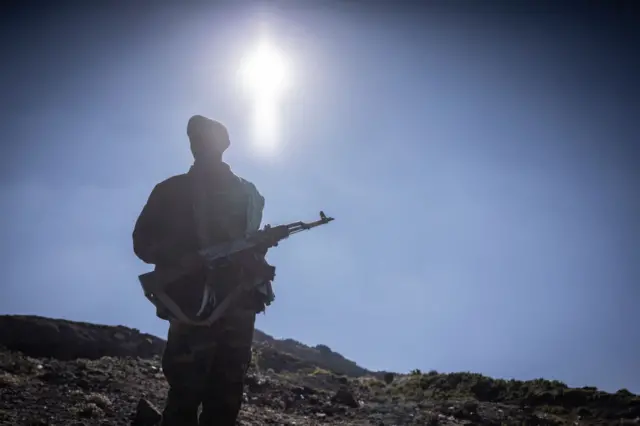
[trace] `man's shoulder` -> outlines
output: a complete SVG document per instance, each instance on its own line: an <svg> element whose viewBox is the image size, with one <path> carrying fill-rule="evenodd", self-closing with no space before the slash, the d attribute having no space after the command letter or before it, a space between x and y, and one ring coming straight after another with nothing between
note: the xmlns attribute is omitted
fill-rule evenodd
<svg viewBox="0 0 640 426"><path fill-rule="evenodd" d="M187 184L188 176L185 172L182 174L174 175L160 182L155 186L154 190L163 192L168 191L179 190L183 188Z"/></svg>
<svg viewBox="0 0 640 426"><path fill-rule="evenodd" d="M238 177L238 178L240 182L245 188L247 190L251 192L256 192L254 193L260 194L255 184L252 182L244 178L240 177Z"/></svg>
<svg viewBox="0 0 640 426"><path fill-rule="evenodd" d="M245 193L248 193L257 197L262 197L255 184L247 179L240 176L231 170L229 166L229 170L232 176L234 176L237 180Z"/></svg>
<svg viewBox="0 0 640 426"><path fill-rule="evenodd" d="M238 177L239 180L244 189L245 193L247 193L254 199L259 200L258 202L264 203L264 198L257 188L255 184L252 182L244 178Z"/></svg>
<svg viewBox="0 0 640 426"><path fill-rule="evenodd" d="M247 231L256 231L259 229L262 219L263 212L265 205L265 199L252 182L244 178L238 177L239 181L243 187L243 191L245 195L248 204Z"/></svg>

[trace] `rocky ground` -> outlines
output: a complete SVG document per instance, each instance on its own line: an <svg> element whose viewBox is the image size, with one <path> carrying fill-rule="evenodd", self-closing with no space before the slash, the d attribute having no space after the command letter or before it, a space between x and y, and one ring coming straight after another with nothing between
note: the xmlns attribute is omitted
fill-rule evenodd
<svg viewBox="0 0 640 426"><path fill-rule="evenodd" d="M572 389L557 381L538 380L525 382L497 380L471 373L441 374L435 372L400 375L368 372L350 376L323 368L325 364L341 364L340 356L323 347L309 348L295 341L290 354L282 349L288 345L261 334L254 347L254 362L247 377L245 400L240 419L240 425L508 425L603 425L640 424L640 397L623 390L610 394L591 388ZM160 366L163 340L122 327L110 327L33 317L0 316L0 418L0 425L42 426L47 425L125 425L152 426L157 419L153 407L162 407L167 388ZM307 360L299 357L308 353Z"/></svg>

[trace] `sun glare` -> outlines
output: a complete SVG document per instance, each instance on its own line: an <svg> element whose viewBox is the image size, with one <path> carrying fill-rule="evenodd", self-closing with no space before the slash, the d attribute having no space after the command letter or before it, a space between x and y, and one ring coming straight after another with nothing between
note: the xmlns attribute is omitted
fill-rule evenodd
<svg viewBox="0 0 640 426"><path fill-rule="evenodd" d="M259 43L256 48L244 57L240 69L241 83L252 104L254 124L255 143L260 148L274 148L279 140L279 130L281 119L280 110L284 93L291 83L290 68L285 56L277 47L268 41L263 39Z"/></svg>
<svg viewBox="0 0 640 426"><path fill-rule="evenodd" d="M244 58L241 71L244 85L246 90L259 97L267 96L271 97L279 95L285 87L288 79L287 67L282 53L267 41L262 41L255 50Z"/></svg>

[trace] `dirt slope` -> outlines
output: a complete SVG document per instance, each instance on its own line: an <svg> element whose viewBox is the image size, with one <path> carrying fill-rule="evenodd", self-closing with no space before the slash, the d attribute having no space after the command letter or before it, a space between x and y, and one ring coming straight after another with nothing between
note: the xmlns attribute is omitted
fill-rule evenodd
<svg viewBox="0 0 640 426"><path fill-rule="evenodd" d="M462 425L601 425L640 424L640 397L622 390L613 395L593 388L571 389L559 382L542 380L524 382L496 380L473 373L442 374L414 372L408 375L387 375L386 381L322 346L312 348L293 341L277 340L257 332L253 363L247 379L245 401L240 420L242 425ZM152 406L162 407L167 385L160 370L160 356L165 341L124 327L113 327L26 316L0 316L0 408L0 425L102 425L152 425L156 418ZM342 371L330 371L328 359Z"/></svg>

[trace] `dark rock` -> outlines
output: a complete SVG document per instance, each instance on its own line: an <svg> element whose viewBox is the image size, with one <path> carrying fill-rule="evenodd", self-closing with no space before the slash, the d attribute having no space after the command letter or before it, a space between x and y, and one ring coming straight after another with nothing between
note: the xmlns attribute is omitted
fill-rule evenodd
<svg viewBox="0 0 640 426"><path fill-rule="evenodd" d="M292 390L297 394L307 396L316 394L317 392L316 390L308 386L300 386L302 387L297 387Z"/></svg>
<svg viewBox="0 0 640 426"><path fill-rule="evenodd" d="M248 390L253 393L257 393L261 392L268 387L268 381L256 375L249 375L245 377L245 384Z"/></svg>
<svg viewBox="0 0 640 426"><path fill-rule="evenodd" d="M526 396L526 401L528 405L555 405L556 403L557 394L552 392L544 391L546 392L532 392Z"/></svg>
<svg viewBox="0 0 640 426"><path fill-rule="evenodd" d="M287 396L283 400L283 406L285 411L288 410L294 409L298 404L298 400L296 398Z"/></svg>
<svg viewBox="0 0 640 426"><path fill-rule="evenodd" d="M331 400L333 403L345 405L354 408L360 407L352 392L345 388L340 388L336 393Z"/></svg>
<svg viewBox="0 0 640 426"><path fill-rule="evenodd" d="M477 401L465 401L458 413L457 417L475 422L479 422L482 418L479 414L479 405Z"/></svg>
<svg viewBox="0 0 640 426"><path fill-rule="evenodd" d="M311 405L316 405L320 404L321 401L320 400L316 395L311 395L307 398L307 402Z"/></svg>
<svg viewBox="0 0 640 426"><path fill-rule="evenodd" d="M560 403L564 406L568 408L578 407L582 406L587 405L590 400L594 395L594 392L583 388L584 389L565 389L558 397Z"/></svg>
<svg viewBox="0 0 640 426"><path fill-rule="evenodd" d="M321 411L326 414L332 416L337 415L344 414L346 410L345 407L328 405L323 407Z"/></svg>
<svg viewBox="0 0 640 426"><path fill-rule="evenodd" d="M584 407L580 407L579 409L578 407L577 414L580 416L584 418L586 417L587 418L592 416L592 412L588 409Z"/></svg>
<svg viewBox="0 0 640 426"><path fill-rule="evenodd" d="M471 386L470 390L477 399L481 401L496 401L499 395L498 389L494 386L492 381L488 380L478 382Z"/></svg>
<svg viewBox="0 0 640 426"><path fill-rule="evenodd" d="M161 339L147 334L138 333L123 327L119 328L57 319L52 319L35 316L23 316L1 315L0 320L0 341L7 349L20 352L33 357L44 357L68 360L80 358L95 359L105 356L127 356L147 358L162 354L165 342ZM149 340L153 341L150 346Z"/></svg>
<svg viewBox="0 0 640 426"><path fill-rule="evenodd" d="M73 381L76 378L73 374L67 371L50 371L45 373L40 376L40 380L49 383L55 384L59 384L59 385Z"/></svg>
<svg viewBox="0 0 640 426"><path fill-rule="evenodd" d="M395 375L392 373L389 372L384 374L384 379L383 377L384 382L388 385L392 383L394 381Z"/></svg>

